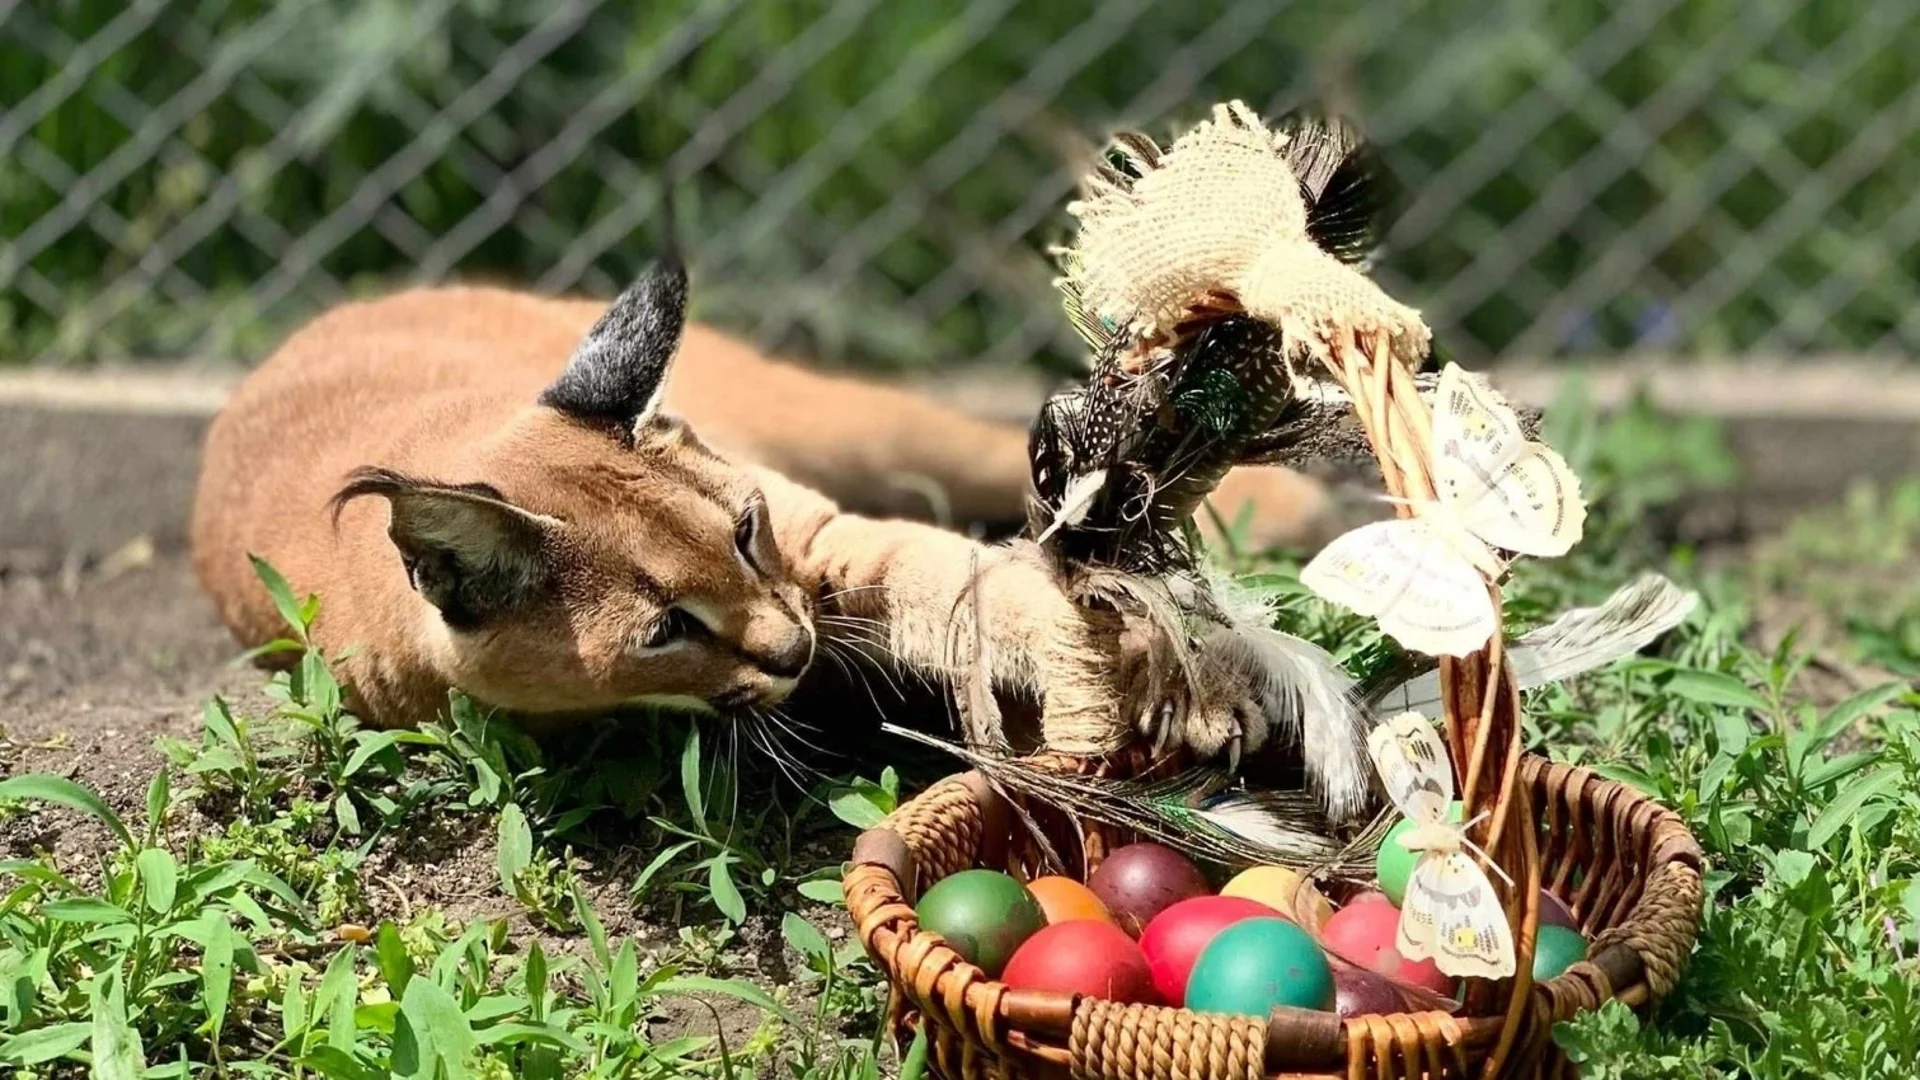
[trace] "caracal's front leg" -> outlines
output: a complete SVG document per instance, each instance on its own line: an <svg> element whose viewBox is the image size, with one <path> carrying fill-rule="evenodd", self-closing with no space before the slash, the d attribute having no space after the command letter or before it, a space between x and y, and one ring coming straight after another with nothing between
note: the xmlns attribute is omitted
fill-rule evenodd
<svg viewBox="0 0 1920 1080"><path fill-rule="evenodd" d="M759 474L781 550L798 578L814 587L823 607L816 627L823 640L839 638L861 645L879 645L905 668L934 675L964 689L978 672L991 690L1029 696L1041 705L1047 743L1053 749L1090 754L1111 751L1126 740L1127 725L1120 720L1120 622L1069 600L1030 548L987 546L929 525L841 514L831 500L763 469ZM989 701L970 707L970 722L992 726L998 710ZM994 730L975 730L973 737L996 735Z"/></svg>

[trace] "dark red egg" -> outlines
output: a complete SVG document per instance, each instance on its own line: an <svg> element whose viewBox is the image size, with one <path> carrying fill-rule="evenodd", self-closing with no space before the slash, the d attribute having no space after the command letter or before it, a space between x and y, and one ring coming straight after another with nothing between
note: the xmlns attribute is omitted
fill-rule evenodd
<svg viewBox="0 0 1920 1080"><path fill-rule="evenodd" d="M1382 975L1360 967L1336 967L1333 972L1335 995L1334 1011L1343 1019L1364 1015L1388 1015L1406 1011L1405 1000L1406 996L1398 984Z"/></svg>
<svg viewBox="0 0 1920 1080"><path fill-rule="evenodd" d="M1136 938L1155 916L1179 901L1211 893L1212 889L1206 878L1192 862L1171 848L1159 844L1143 842L1124 846L1108 856L1088 879L1087 885L1106 907L1121 928Z"/></svg>
<svg viewBox="0 0 1920 1080"><path fill-rule="evenodd" d="M1539 925L1556 925L1579 931L1578 921L1568 906L1552 893L1543 888L1540 893Z"/></svg>
<svg viewBox="0 0 1920 1080"><path fill-rule="evenodd" d="M1452 990L1453 984L1431 960L1409 961L1402 957L1395 946L1400 911L1389 903L1365 902L1348 906L1335 913L1322 928L1322 947L1352 964L1407 984L1426 988L1444 994Z"/></svg>
<svg viewBox="0 0 1920 1080"><path fill-rule="evenodd" d="M1047 926L1026 940L1016 951L999 978L1011 988L1089 995L1101 999L1132 1003L1159 1003L1147 960L1138 944L1112 923L1096 920L1072 920Z"/></svg>
<svg viewBox="0 0 1920 1080"><path fill-rule="evenodd" d="M1163 910L1150 921L1140 935L1139 946L1147 959L1155 988L1166 1003L1177 1006L1184 1003L1187 982L1194 963L1204 949L1222 929L1243 919L1258 917L1280 917L1281 913L1262 903L1240 896L1198 896L1179 901Z"/></svg>

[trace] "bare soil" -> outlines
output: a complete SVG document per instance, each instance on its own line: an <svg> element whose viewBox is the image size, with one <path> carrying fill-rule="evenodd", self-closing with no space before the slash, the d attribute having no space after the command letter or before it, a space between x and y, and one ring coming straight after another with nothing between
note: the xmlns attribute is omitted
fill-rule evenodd
<svg viewBox="0 0 1920 1080"><path fill-rule="evenodd" d="M223 695L240 709L263 702L263 673L235 661L239 650L200 593L182 553L154 553L150 545L138 543L95 566L0 566L0 778L39 771L68 777L98 793L136 829L143 818L147 785L165 761L154 745L157 737L198 738L203 707L212 695ZM537 938L549 953L580 953L586 946L583 936L551 934L497 886L494 834L489 817L472 813L427 821L377 848L362 868L361 884L372 918L402 921L425 908L442 908L451 920L506 919L518 948ZM579 866L588 896L611 936L634 938L642 953L660 957L678 945L672 908L636 909L626 890L653 852L628 849L582 855ZM96 876L100 857L114 846L106 826L84 815L55 808L0 817L0 858L50 851L66 871L85 881ZM794 981L775 915L753 917L712 961L709 974L747 979L769 990ZM652 1032L662 1038L721 1031L729 1046L739 1047L762 1021L757 1008L714 995L711 1009L691 999L670 1002ZM802 912L837 944L846 940L845 916L808 904ZM823 842L806 855L825 866L841 855ZM217 830L223 823L202 819L180 823L189 829Z"/></svg>

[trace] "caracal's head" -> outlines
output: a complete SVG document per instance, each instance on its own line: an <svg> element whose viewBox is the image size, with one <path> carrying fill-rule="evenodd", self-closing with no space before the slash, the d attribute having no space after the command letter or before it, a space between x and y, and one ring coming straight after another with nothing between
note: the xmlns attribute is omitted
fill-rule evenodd
<svg viewBox="0 0 1920 1080"><path fill-rule="evenodd" d="M391 510L388 534L421 601L435 663L455 686L490 704L529 713L572 713L640 703L731 708L774 703L790 692L814 655L811 599L782 560L759 489L751 477L704 446L686 426L657 412L661 392L684 326L687 277L677 263L651 267L594 325L556 381L472 450L466 475L424 477L372 466L356 471L335 504L370 495L386 498Z"/></svg>

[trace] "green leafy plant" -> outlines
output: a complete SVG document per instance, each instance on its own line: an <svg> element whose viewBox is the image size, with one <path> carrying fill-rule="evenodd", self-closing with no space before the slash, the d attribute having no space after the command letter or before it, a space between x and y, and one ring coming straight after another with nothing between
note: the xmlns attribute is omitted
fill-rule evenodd
<svg viewBox="0 0 1920 1080"><path fill-rule="evenodd" d="M768 826L782 811L777 801L761 801L757 813L740 814L740 775L736 768L717 757L709 760L702 757L699 727L690 727L679 757L681 786L686 812L685 823L657 813L649 821L665 835L674 838L639 873L631 891L641 897L661 882L674 893L700 895L734 925L746 920L748 894L764 894L779 880L795 831L792 819L783 820L779 831ZM777 838L783 833L785 839L770 853L748 842L748 837Z"/></svg>
<svg viewBox="0 0 1920 1080"><path fill-rule="evenodd" d="M794 1070L800 1077L861 1075L878 1068L883 1002L875 987L876 975L858 941L850 941L836 949L813 923L791 911L782 920L782 938L803 960L802 982L812 984L815 995L813 1022L804 1030L794 1058ZM869 1038L850 1038L841 1033L864 1030L874 1032Z"/></svg>
<svg viewBox="0 0 1920 1080"><path fill-rule="evenodd" d="M573 906L579 886L570 851L561 859L537 856L532 831L518 804L508 803L499 814L497 833L497 868L502 887L518 899L537 920L554 930L569 931L580 928Z"/></svg>

